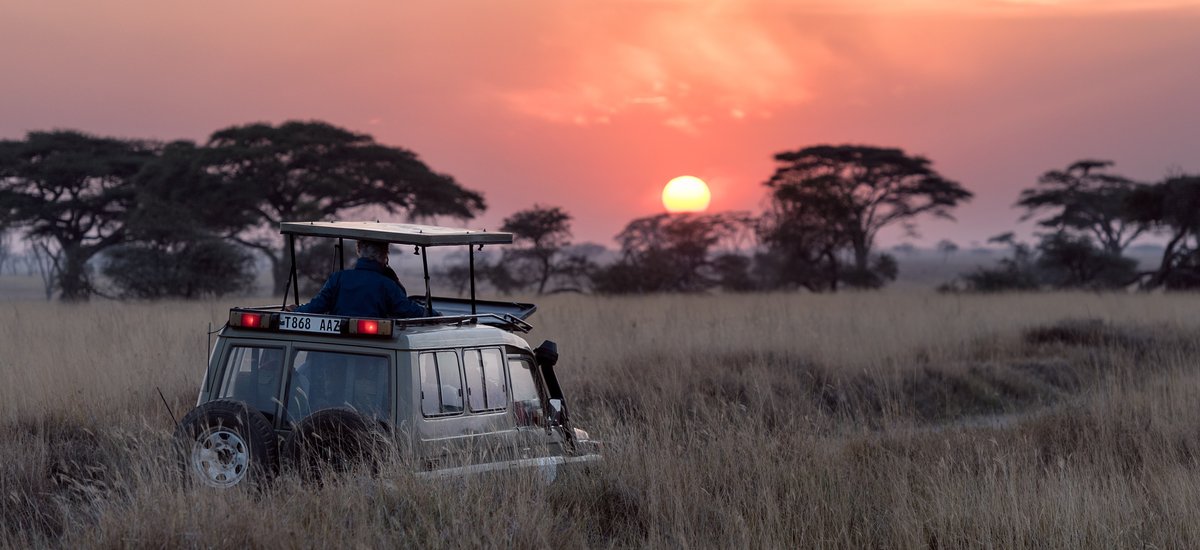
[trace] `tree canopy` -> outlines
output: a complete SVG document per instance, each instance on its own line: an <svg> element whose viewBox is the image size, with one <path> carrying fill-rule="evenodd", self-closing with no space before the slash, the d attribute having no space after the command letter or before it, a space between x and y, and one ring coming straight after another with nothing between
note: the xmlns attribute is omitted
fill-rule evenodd
<svg viewBox="0 0 1200 550"><path fill-rule="evenodd" d="M198 169L201 151L193 142L179 141L164 145L154 159L150 160L133 179L135 190L134 207L130 209L126 221L127 242L117 245L105 253L102 269L120 296L146 299L218 296L248 290L254 281L253 258L246 249L220 237L228 232L242 229L254 221L242 190L219 178Z"/></svg>
<svg viewBox="0 0 1200 550"><path fill-rule="evenodd" d="M1106 172L1115 163L1105 160L1079 160L1063 170L1046 171L1039 179L1037 186L1023 190L1016 205L1026 210L1023 221L1042 213L1048 214L1037 221L1039 225L1059 231L1070 230L1090 235L1108 253L1120 255L1129 244L1145 230L1144 226L1130 220L1125 207L1126 199L1138 184L1126 177Z"/></svg>
<svg viewBox="0 0 1200 550"><path fill-rule="evenodd" d="M1177 175L1156 184L1139 186L1127 198L1125 204L1131 219L1165 233L1168 239L1160 264L1143 282L1143 286L1150 288L1192 289L1200 287L1200 175Z"/></svg>
<svg viewBox="0 0 1200 550"><path fill-rule="evenodd" d="M62 300L86 300L95 291L87 262L98 253L123 241L126 237L126 217L137 196L132 179L154 155L155 147L140 141L94 136L74 131L29 132L24 140L0 141L0 215L7 223L24 226L27 237L50 258L50 284L59 290Z"/></svg>
<svg viewBox="0 0 1200 550"><path fill-rule="evenodd" d="M561 270L558 260L564 248L570 244L571 234L570 222L572 217L560 207L541 206L536 204L531 208L519 211L504 219L501 230L514 233L515 246L505 249L502 262L513 272L525 272L518 278L536 285L538 294L543 294L551 277Z"/></svg>
<svg viewBox="0 0 1200 550"><path fill-rule="evenodd" d="M891 225L911 223L912 219L923 214L950 219L952 209L973 196L971 192L934 171L929 160L920 156L910 156L900 149L855 145L820 145L774 155L778 164L774 173L765 184L771 191L771 209L765 217L763 239L786 273L800 274L795 283L815 289L819 287L836 289L838 281L843 279L856 286L874 287L895 274L895 262L889 257L870 257L879 231ZM839 251L849 249L853 258L853 268L847 271L840 266Z"/></svg>
<svg viewBox="0 0 1200 550"><path fill-rule="evenodd" d="M276 292L282 292L287 279L286 266L277 229L281 221L318 220L335 218L352 209L368 206L378 207L391 214L403 213L410 218L445 216L469 219L486 208L482 195L461 186L450 176L433 171L411 151L378 143L369 135L356 133L322 122L289 121L277 126L261 123L230 127L213 133L207 144L204 159L204 170L245 191L254 219L248 230L232 233L238 242L263 252L272 263Z"/></svg>
<svg viewBox="0 0 1200 550"><path fill-rule="evenodd" d="M596 289L603 292L623 293L678 292L693 292L705 290L721 282L713 263L713 252L718 244L737 235L749 220L748 216L736 213L700 214L664 214L634 219L616 236L621 248L621 260L596 272L593 280Z"/></svg>

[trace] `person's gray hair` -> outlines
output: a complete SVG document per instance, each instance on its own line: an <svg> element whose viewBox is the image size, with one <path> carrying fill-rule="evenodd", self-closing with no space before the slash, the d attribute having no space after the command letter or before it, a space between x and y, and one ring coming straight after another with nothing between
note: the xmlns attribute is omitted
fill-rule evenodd
<svg viewBox="0 0 1200 550"><path fill-rule="evenodd" d="M379 241L363 240L358 240L356 246L359 257L370 258L382 263L388 258L388 243Z"/></svg>

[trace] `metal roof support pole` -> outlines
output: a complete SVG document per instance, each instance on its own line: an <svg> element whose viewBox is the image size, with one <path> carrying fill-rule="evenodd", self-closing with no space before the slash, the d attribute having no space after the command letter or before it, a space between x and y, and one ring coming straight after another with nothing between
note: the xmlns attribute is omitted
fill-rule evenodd
<svg viewBox="0 0 1200 550"><path fill-rule="evenodd" d="M291 277L289 273L289 278L285 285L285 293L283 297L281 307L280 309L283 310L286 308L287 302L289 295L291 287Z"/></svg>
<svg viewBox="0 0 1200 550"><path fill-rule="evenodd" d="M475 267L474 246L468 244L469 258L470 284L471 312L472 315L477 314L476 303Z"/></svg>
<svg viewBox="0 0 1200 550"><path fill-rule="evenodd" d="M429 270L427 256L427 247L421 245L420 250L420 254L422 258L425 286L425 296L426 314L431 317L433 316L432 311L433 311L432 307Z"/></svg>
<svg viewBox="0 0 1200 550"><path fill-rule="evenodd" d="M295 305L299 306L298 277L298 269L296 261L296 251L295 236L289 233L289 242L291 265L291 280L293 285L294 297L294 301ZM286 304L286 290L284 303Z"/></svg>
<svg viewBox="0 0 1200 550"><path fill-rule="evenodd" d="M344 247L344 239L339 236L338 241L336 247L337 253L339 266L339 270L345 270Z"/></svg>

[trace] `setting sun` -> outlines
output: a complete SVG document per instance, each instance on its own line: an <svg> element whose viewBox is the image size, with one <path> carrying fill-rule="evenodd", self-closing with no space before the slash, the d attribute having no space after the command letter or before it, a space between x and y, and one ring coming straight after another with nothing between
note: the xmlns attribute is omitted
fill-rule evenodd
<svg viewBox="0 0 1200 550"><path fill-rule="evenodd" d="M709 205L711 196L708 186L703 180L693 176L680 176L671 180L664 188L662 194L662 200L665 208L669 213L700 212L705 211Z"/></svg>

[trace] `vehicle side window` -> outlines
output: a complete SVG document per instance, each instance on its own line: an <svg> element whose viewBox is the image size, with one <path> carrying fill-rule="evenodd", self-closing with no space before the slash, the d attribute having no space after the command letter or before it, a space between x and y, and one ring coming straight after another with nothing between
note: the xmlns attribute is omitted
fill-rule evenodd
<svg viewBox="0 0 1200 550"><path fill-rule="evenodd" d="M532 363L527 359L510 359L508 362L511 381L512 398L517 426L543 426L543 412L535 378L532 369Z"/></svg>
<svg viewBox="0 0 1200 550"><path fill-rule="evenodd" d="M504 378L502 353L497 349L485 349L483 350L465 350L463 356L469 405L473 412L504 410L507 406L507 389Z"/></svg>
<svg viewBox="0 0 1200 550"><path fill-rule="evenodd" d="M288 394L288 420L295 422L318 410L336 407L349 407L367 416L382 420L389 420L391 400L388 357L337 352L299 350L295 355L291 383Z"/></svg>
<svg viewBox="0 0 1200 550"><path fill-rule="evenodd" d="M235 346L230 351L226 365L225 380L219 397L243 401L252 407L262 412L270 419L274 419L281 382L281 376L284 353L284 349L244 346Z"/></svg>
<svg viewBox="0 0 1200 550"><path fill-rule="evenodd" d="M422 411L425 416L432 416L459 413L463 411L463 395L458 354L452 351L421 353L419 357L421 384Z"/></svg>

